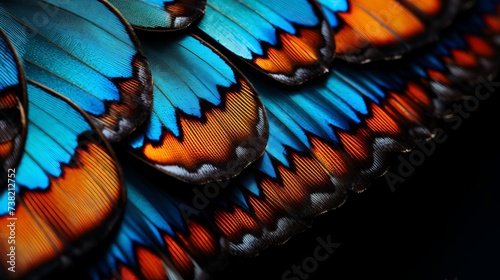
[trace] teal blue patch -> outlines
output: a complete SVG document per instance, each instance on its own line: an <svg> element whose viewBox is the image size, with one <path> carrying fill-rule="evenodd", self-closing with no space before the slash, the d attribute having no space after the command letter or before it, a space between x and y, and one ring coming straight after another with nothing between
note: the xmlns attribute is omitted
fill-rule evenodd
<svg viewBox="0 0 500 280"><path fill-rule="evenodd" d="M198 118L202 118L201 102L207 102L215 106L221 105L222 97L219 92L220 88L228 88L237 82L235 74L231 66L217 53L192 36L186 36L176 41L163 45L155 45L145 42L144 47L146 53L150 60L151 68L155 83L153 109L150 119L145 130L145 136L151 140L159 141L164 128L177 137L181 134L177 121L180 114ZM136 138L130 143L133 148L141 148L144 138Z"/></svg>
<svg viewBox="0 0 500 280"><path fill-rule="evenodd" d="M111 79L115 78L132 77L132 60L137 51L124 24L106 5L94 2L83 9L79 1L65 1L51 0L46 3L42 2L22 1L8 1L2 4L4 12L0 18L0 23L16 48L20 50L27 78L45 85L55 90L69 98L86 111L94 115L99 115L105 113L105 101L120 101L120 91Z"/></svg>
<svg viewBox="0 0 500 280"><path fill-rule="evenodd" d="M51 177L58 177L62 175L62 166L69 163L78 145L78 137L83 133L91 130L91 127L85 118L77 111L67 103L61 99L49 94L37 86L32 85L28 85L28 130L24 153L17 171L17 183L31 190L40 188L42 189L47 188Z"/></svg>
<svg viewBox="0 0 500 280"><path fill-rule="evenodd" d="M252 59L254 55L263 55L262 43L266 43L274 46L278 43L277 37L279 32L286 32L293 35L297 34L295 25L310 27L318 25L320 21L313 8L313 4L305 0L294 0L290 1L278 0L263 1L257 0L236 1L218 0L213 0L208 2L206 13L198 26L203 31L223 46L232 52L241 57L248 60Z"/></svg>

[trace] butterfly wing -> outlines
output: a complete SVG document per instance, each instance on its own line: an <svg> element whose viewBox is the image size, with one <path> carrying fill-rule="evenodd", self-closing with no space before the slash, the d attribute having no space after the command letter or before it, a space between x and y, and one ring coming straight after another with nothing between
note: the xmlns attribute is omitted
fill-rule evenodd
<svg viewBox="0 0 500 280"><path fill-rule="evenodd" d="M215 0L208 2L206 13L198 25L200 35L205 38L209 37L217 46L225 49L244 61L276 80L289 85L298 85L328 71L328 67L333 58L334 43L331 31L314 1L302 0L286 1L273 0L269 1L253 0L238 1L234 0Z"/></svg>
<svg viewBox="0 0 500 280"><path fill-rule="evenodd" d="M500 32L493 23L498 17L498 13L493 11L497 10L498 1L488 2L480 1L467 12L460 15L454 25L442 36L437 44L428 46L414 52L414 56L409 57L400 62L395 62L393 67L397 67L413 73L428 81L429 85L442 103L441 108L476 94L477 87L489 80L496 74L499 60L498 44L495 39ZM376 64L371 68L374 70L383 66ZM437 112L442 115L443 111Z"/></svg>
<svg viewBox="0 0 500 280"><path fill-rule="evenodd" d="M457 77L452 70L458 70L455 63L463 61L455 57L445 58L456 50L477 55L478 61L482 54L487 54L489 63L494 63L495 67L483 68L475 63L474 68L484 70L488 76L499 64L498 58L499 50L490 39L494 33L486 18L492 9L483 9L478 5L455 24L437 43L423 51L398 62L361 65L338 63L325 80L294 90L281 90L251 78L259 93L268 112L270 136L265 156L228 184L230 190L218 199L216 205L211 209L214 222L229 242L234 255L255 255L271 244L280 244L307 226L314 216L342 205L347 195L347 190L362 191L378 176L383 174L395 152L406 151L413 148L417 139L426 139L432 136L432 121L442 114L443 107L448 109L450 104L441 87L436 87L437 77L431 74L438 69L448 76L447 85L451 89L479 83L478 76L464 75ZM459 92L453 92L456 97L465 97ZM478 37L485 40L468 39ZM494 52L481 52L486 49ZM482 91L488 91L483 85Z"/></svg>
<svg viewBox="0 0 500 280"><path fill-rule="evenodd" d="M161 173L153 171L140 163L132 165L128 163L124 163L125 180L128 192L128 198L124 218L112 243L106 247L104 255L87 270L93 279L204 279L223 264L226 256L225 242L210 224L203 212L192 207L183 192L176 192L172 190L179 190L179 182ZM143 177L144 172L148 174L147 178ZM183 186L186 191L190 186Z"/></svg>
<svg viewBox="0 0 500 280"><path fill-rule="evenodd" d="M105 236L116 222L122 209L125 195L120 170L113 153L107 143L89 119L80 110L58 94L39 84L30 81L27 86L28 96L28 123L26 145L19 165L12 170L13 175L8 185L1 186L0 202L7 207L1 207L0 220L7 225L11 225L10 237L12 242L3 242L0 248L2 252L14 252L14 264L16 276L25 277L44 274L53 269L63 267L76 257L87 251ZM9 263L2 262L2 276L12 273Z"/></svg>
<svg viewBox="0 0 500 280"><path fill-rule="evenodd" d="M109 2L116 7L133 26L138 29L153 30L179 30L187 27L203 15L206 5L206 0L124 0L110 0Z"/></svg>
<svg viewBox="0 0 500 280"><path fill-rule="evenodd" d="M3 31L0 30L0 126L0 183L3 184L8 176L8 170L17 166L19 160L21 156L24 145L26 129L26 118L25 114L26 96L26 89L23 72L15 51Z"/></svg>
<svg viewBox="0 0 500 280"><path fill-rule="evenodd" d="M282 91L254 81L267 109L270 122L270 138L265 156L235 181L232 186L238 194L229 196L226 202L214 210L214 220L231 244L236 254L252 255L262 250L265 246L285 241L299 229L294 224L297 220L307 222L310 218L342 205L346 198L347 190L363 191L376 176L380 176L387 167L390 154L411 148L413 137L430 137L430 132L421 124L428 112L433 112L433 103L422 85L408 82L389 75L358 71L338 66L324 82L294 91Z"/></svg>
<svg viewBox="0 0 500 280"><path fill-rule="evenodd" d="M312 84L294 89L285 89L257 78L250 79L261 95L269 118L269 142L264 156L235 179L192 188L155 171L139 168L140 164L125 167L127 185L130 190L125 217L105 254L89 271L96 278L202 278L215 266L220 265L218 256L225 256L225 241L229 241L231 254L254 255L269 245L282 243L309 224L312 217L339 206L345 201L348 191L363 191L376 176L381 175L387 166L391 154L412 148L415 140L432 136L427 117L437 116L442 96L434 85L439 76L430 70L443 69L451 90L462 83L476 83L479 77L466 75L454 80L453 71L456 62L465 73L483 64L463 64L463 55L453 55L453 48L473 54L487 56L478 40L463 39L468 44L438 45L432 59L405 59L399 64L354 65L338 62L328 76ZM70 236L69 230L82 232L82 227L72 225L71 229L62 228L66 221L51 223L52 209L45 208L38 212L48 218L49 227L57 231L59 236ZM474 14L484 22L480 31L494 39L495 16L475 10ZM316 75L300 69L299 74L274 75L288 84L297 84ZM290 21L298 33L287 33L279 29L274 38L293 38L282 34L302 34L313 27ZM43 203L31 203L32 196L27 187L21 203L37 210ZM118 209L119 190L109 196L116 200L105 202L109 209ZM241 1L237 3L230 2L209 6L208 10L215 7L222 9L247 4ZM273 10L256 0L249 12ZM285 27L288 16L284 8L268 15L280 14L285 21L272 17ZM163 123L159 126L162 130L175 128L168 113ZM425 1L411 4L424 10L432 8L429 4L442 2ZM33 92L50 91L39 84L32 84ZM293 14L299 14L294 9L313 2L298 2L291 8ZM105 230L102 225L89 230L91 236ZM496 41L483 42L492 47L494 58L498 51L495 47ZM194 100L216 101L210 97L194 96ZM274 48L286 51L286 44L280 41ZM47 164L46 174L53 174L54 164ZM52 95L57 99L43 102L58 106L59 97ZM304 9L306 20L316 8ZM109 179L110 184L119 185L119 179ZM27 148L33 145L28 132ZM118 174L118 169L108 166L98 170L108 168ZM217 14L231 17L230 13L222 11ZM107 214L91 211L101 218ZM59 154L46 159L63 158ZM214 199L216 203L211 206L208 198ZM93 164L106 164L102 159ZM45 178L42 173L32 178ZM229 25L234 27L235 20L230 20ZM78 130L75 135L88 134ZM193 108L183 108L184 114ZM290 60L279 58L278 63ZM87 152L77 149L76 154ZM24 169L22 160L19 170ZM214 229L207 220L216 225ZM142 139L147 140L147 131ZM443 54L443 47L449 53ZM220 26L212 23L212 28Z"/></svg>
<svg viewBox="0 0 500 280"><path fill-rule="evenodd" d="M152 83L147 61L143 55L138 42L131 28L107 2L92 1L83 10L80 2L72 1L63 2L49 0L47 1L5 1L2 5L2 27L16 48L22 60L27 77L44 85L62 94L76 103L96 120L105 137L113 141L118 141L129 134L146 119L150 111L152 99ZM95 42L89 45L89 41Z"/></svg>
<svg viewBox="0 0 500 280"><path fill-rule="evenodd" d="M433 40L437 40L437 36L444 26L448 25L460 9L464 1L458 0L445 0L418 1L408 0L401 1L391 0L378 1L362 0L318 0L335 33L336 51L338 57L353 62L368 62L372 60L388 59L398 57Z"/></svg>
<svg viewBox="0 0 500 280"><path fill-rule="evenodd" d="M151 62L152 73L155 79L153 112L146 126L135 134L130 143L133 153L153 166L175 177L187 182L200 184L205 182L233 177L263 154L268 137L267 120L261 101L250 83L221 55L198 38L191 36L185 36L162 44L157 42L144 42L143 45L146 53Z"/></svg>
<svg viewBox="0 0 500 280"><path fill-rule="evenodd" d="M500 5L498 1L495 0L490 2L484 1L479 1L475 6L483 11L483 13L481 16L484 21L487 25L482 30L489 30L488 35L492 36L494 41L498 44L499 43L500 23L500 15L499 17L500 9Z"/></svg>

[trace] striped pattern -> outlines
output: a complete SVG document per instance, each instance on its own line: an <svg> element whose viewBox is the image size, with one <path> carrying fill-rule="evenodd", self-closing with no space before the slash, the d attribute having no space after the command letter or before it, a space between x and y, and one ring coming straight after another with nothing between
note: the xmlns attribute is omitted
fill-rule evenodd
<svg viewBox="0 0 500 280"><path fill-rule="evenodd" d="M338 65L325 81L299 89L283 91L252 79L268 111L270 126L270 137L264 158L233 182L231 195L221 199L220 205L231 205L214 208L214 221L228 239L235 254L254 255L270 244L279 244L308 225L310 218L342 205L346 198L348 190L359 192L367 188L373 179L381 175L388 165L391 154L412 148L414 138L428 138L431 134L426 127L427 116L435 110L431 90L415 75L412 81L391 71L384 72L354 69L350 66Z"/></svg>
<svg viewBox="0 0 500 280"><path fill-rule="evenodd" d="M155 79L155 101L149 121L127 140L138 161L119 146L124 177L106 143L84 113L45 86L29 81L29 125L25 152L15 176L21 190L17 195L16 216L24 222L16 231L23 244L18 247L22 277L43 274L92 247L104 250L76 269L83 269L93 279L206 279L225 262L227 254L254 256L271 244L279 244L308 227L315 216L342 205L350 192L363 192L375 178L383 173L394 153L410 150L419 139L432 137L429 119L442 115L450 101L463 98L468 90L480 88L481 79L490 77L498 65L499 1L481 0L433 45L422 47L451 19L462 1L410 0L388 1L335 1L336 6L325 13L330 25L340 30L338 41L345 59L359 62L390 58L414 50L412 54L398 61L359 65L338 60L327 76L299 87L286 87L269 81L258 72L245 72L250 79L246 79L205 42L218 42L241 58L282 83L296 85L324 73L330 64L325 58L333 55L333 36L313 1L244 1L214 1L207 8L207 21L202 19L194 37L180 34L167 38L173 45L159 46L162 40L142 41ZM138 81L144 79L142 51L133 48L121 53L126 58L120 69L90 59L87 64L103 73L114 86L134 92L138 91ZM15 22L16 18L0 10L0 27L16 29L8 34L22 58L31 54L28 42L35 33ZM124 20L115 16L105 25L103 19L96 19L95 30L115 34L123 42L135 43L127 25L115 25L113 19ZM354 56L342 43L350 31L371 36ZM29 11L40 8L48 15L61 13L51 1L32 2ZM91 45L96 57L115 59L114 48L109 54L99 47L102 41L94 40ZM199 186L189 184L210 179L231 177L256 158L255 162L234 178ZM255 139L269 140L252 153L241 147ZM75 31L55 32L64 21L62 15L53 29L56 34L87 32L79 20ZM65 49L82 48L77 39L74 45L58 44ZM93 82L100 77L91 71L83 74ZM365 30L365 23L374 24L381 32ZM381 15L389 2L404 10L392 9ZM112 228L115 234L104 243L99 243ZM7 204L8 194L0 192L0 204ZM8 225L7 214L0 212L0 221ZM118 225L114 223L124 208L124 217ZM3 263L0 277L5 278L7 264ZM110 5L101 4L106 9L89 11L114 11ZM92 104L87 109L98 109L101 101ZM0 244L2 252L10 250L6 244ZM6 2L10 10L15 10L13 2ZM115 93L103 92L104 100ZM382 20L383 14L395 20ZM28 65L39 57L31 56ZM57 50L48 54L61 55ZM68 65L64 72L72 72Z"/></svg>
<svg viewBox="0 0 500 280"><path fill-rule="evenodd" d="M124 219L118 229L117 236L110 245L109 250L104 254L88 269L90 279L206 279L213 267L219 265L225 260L227 253L225 243L203 215L199 215L193 205L184 199L181 192L172 192L171 187L188 189L188 185L183 185L161 173L152 171L146 166L132 161L123 164L128 197ZM144 172L148 173L147 177L143 176Z"/></svg>
<svg viewBox="0 0 500 280"><path fill-rule="evenodd" d="M9 197L15 196L15 210L2 207L0 211L0 221L8 225L11 217L17 219L16 234L16 253L17 259L16 276L23 277L30 275L42 275L55 267L64 266L70 260L82 254L103 239L116 222L123 205L125 195L120 170L112 152L104 139L95 129L88 118L76 107L67 102L59 95L38 84L34 84L30 82L28 86L28 130L25 151L15 173L16 189L8 192L6 187L0 192L0 202L4 205L8 205ZM0 247L0 251L8 252L9 244L5 242ZM9 264L5 261L2 265L2 273L6 274Z"/></svg>
<svg viewBox="0 0 500 280"><path fill-rule="evenodd" d="M410 150L414 145L416 140L431 137L431 119L443 116L443 108L449 108L450 92L455 99L464 97L462 90L471 94L478 88L487 94L487 88L478 85L499 66L499 50L492 39L500 34L494 23L496 18L491 11L500 8L496 0L494 5L482 0L469 14L464 14L447 33L443 34L439 42L399 62L358 65L338 63L326 80L295 90L281 90L252 79L267 109L270 126L270 139L264 157L232 182L230 193L218 199L218 204L211 209L214 222L230 243L233 254L251 256L256 254L271 244L280 244L309 225L312 217L340 206L346 199L347 191L363 191L375 177L380 176L388 166L392 153Z"/></svg>
<svg viewBox="0 0 500 280"><path fill-rule="evenodd" d="M405 0L386 0L382 1L360 0L318 0L324 12L335 32L336 52L338 57L351 62L368 62L372 60L376 60L396 58L431 41L436 40L440 31L450 23L460 9L464 1L460 0L427 0L423 1Z"/></svg>
<svg viewBox="0 0 500 280"><path fill-rule="evenodd" d="M314 78L328 71L328 67L333 58L334 46L332 34L316 5L313 1L303 0L284 1L280 0L263 1L259 0L247 0L243 1L231 0L214 0L208 2L205 15L198 25L199 30L204 37L209 37L221 47L231 52L238 57L277 81L290 85L297 85Z"/></svg>
<svg viewBox="0 0 500 280"><path fill-rule="evenodd" d="M137 132L130 143L133 153L156 168L186 182L200 184L216 180L221 180L235 176L245 167L262 155L268 138L267 120L263 106L257 94L249 82L223 57L196 37L186 36L165 45L144 43L145 52L151 61L151 67L155 82L153 111L149 121L144 128Z"/></svg>
<svg viewBox="0 0 500 280"><path fill-rule="evenodd" d="M152 82L147 63L132 30L107 2L91 1L83 10L80 1L64 1L48 0L46 1L9 1L2 4L8 16L2 18L1 26L18 50L23 62L27 77L44 85L62 94L74 102L93 117L107 139L114 141L118 141L129 134L148 117L152 100ZM20 37L14 30L20 30L24 32ZM95 44L88 44L90 40Z"/></svg>
<svg viewBox="0 0 500 280"><path fill-rule="evenodd" d="M8 40L3 31L0 30L0 177L0 184L4 184L8 177L8 170L16 167L21 156L24 145L26 129L25 108L26 91L23 72L15 51Z"/></svg>

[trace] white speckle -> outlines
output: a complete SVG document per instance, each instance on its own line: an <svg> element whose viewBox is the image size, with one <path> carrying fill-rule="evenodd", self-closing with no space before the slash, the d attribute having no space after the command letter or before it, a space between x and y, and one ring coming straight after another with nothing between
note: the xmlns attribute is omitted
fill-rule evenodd
<svg viewBox="0 0 500 280"><path fill-rule="evenodd" d="M259 133L259 137L260 135L261 137L264 132L264 128L266 125L266 120L264 116L264 112L262 108L259 108L259 123L257 125L257 129Z"/></svg>
<svg viewBox="0 0 500 280"><path fill-rule="evenodd" d="M248 149L240 146L238 147L237 147L235 151L238 158L241 158L242 157L247 153Z"/></svg>
<svg viewBox="0 0 500 280"><path fill-rule="evenodd" d="M278 220L276 224L276 230L272 231L266 230L268 229L263 229L262 236L256 237L250 234L244 235L241 243L234 243L230 244L231 249L235 251L243 251L247 254L257 254L262 248L262 243L267 243L271 240L275 241L274 244L281 244L287 241L291 235L286 233L294 230L290 229L297 226L300 222L291 218L287 217L283 217Z"/></svg>
<svg viewBox="0 0 500 280"><path fill-rule="evenodd" d="M198 183L202 184L208 181L211 181L213 176L211 176L208 179L206 174L215 173L219 176L225 174L218 169L218 168L211 164L204 164L194 172L189 171L181 166L171 165L165 166L157 164L157 168L175 176L175 177L187 182L194 183Z"/></svg>
<svg viewBox="0 0 500 280"><path fill-rule="evenodd" d="M103 136L108 140L111 141L116 142L114 141L118 140L117 133L115 131L108 129L110 128L105 127L102 131Z"/></svg>
<svg viewBox="0 0 500 280"><path fill-rule="evenodd" d="M327 37L327 40L333 38L333 36L331 33L329 25L325 20L322 25L322 32L321 32L323 36ZM328 57L332 56L332 48L330 48L327 46L326 46L320 50L322 54L324 57Z"/></svg>
<svg viewBox="0 0 500 280"><path fill-rule="evenodd" d="M126 119L121 119L118 124L118 131L112 129L108 127L103 127L102 132L103 136L108 140L112 142L116 142L121 140L121 135L125 135L132 131L134 127L130 121Z"/></svg>
<svg viewBox="0 0 500 280"><path fill-rule="evenodd" d="M189 22L190 18L186 17L179 17L175 18L175 19L173 23L174 28L179 28L183 26L187 23Z"/></svg>

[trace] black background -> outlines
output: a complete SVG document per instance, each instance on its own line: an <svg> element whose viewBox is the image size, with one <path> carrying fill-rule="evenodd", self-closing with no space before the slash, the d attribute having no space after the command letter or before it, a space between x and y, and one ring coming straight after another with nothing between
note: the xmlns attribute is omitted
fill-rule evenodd
<svg viewBox="0 0 500 280"><path fill-rule="evenodd" d="M393 193L384 178L380 178L366 191L360 194L352 193L345 204L338 209L316 218L312 228L296 236L284 245L271 247L255 258L234 258L216 279L281 279L284 272L313 254L314 249L318 246L317 238L331 235L333 242L340 243L340 247L324 262L319 263L318 270L310 274L307 279L449 279L500 279L500 150L496 133L499 127L497 114L500 103L496 94L481 103L479 108L456 130L442 124L448 139L443 143L437 145L436 150L404 183L397 184Z"/></svg>

